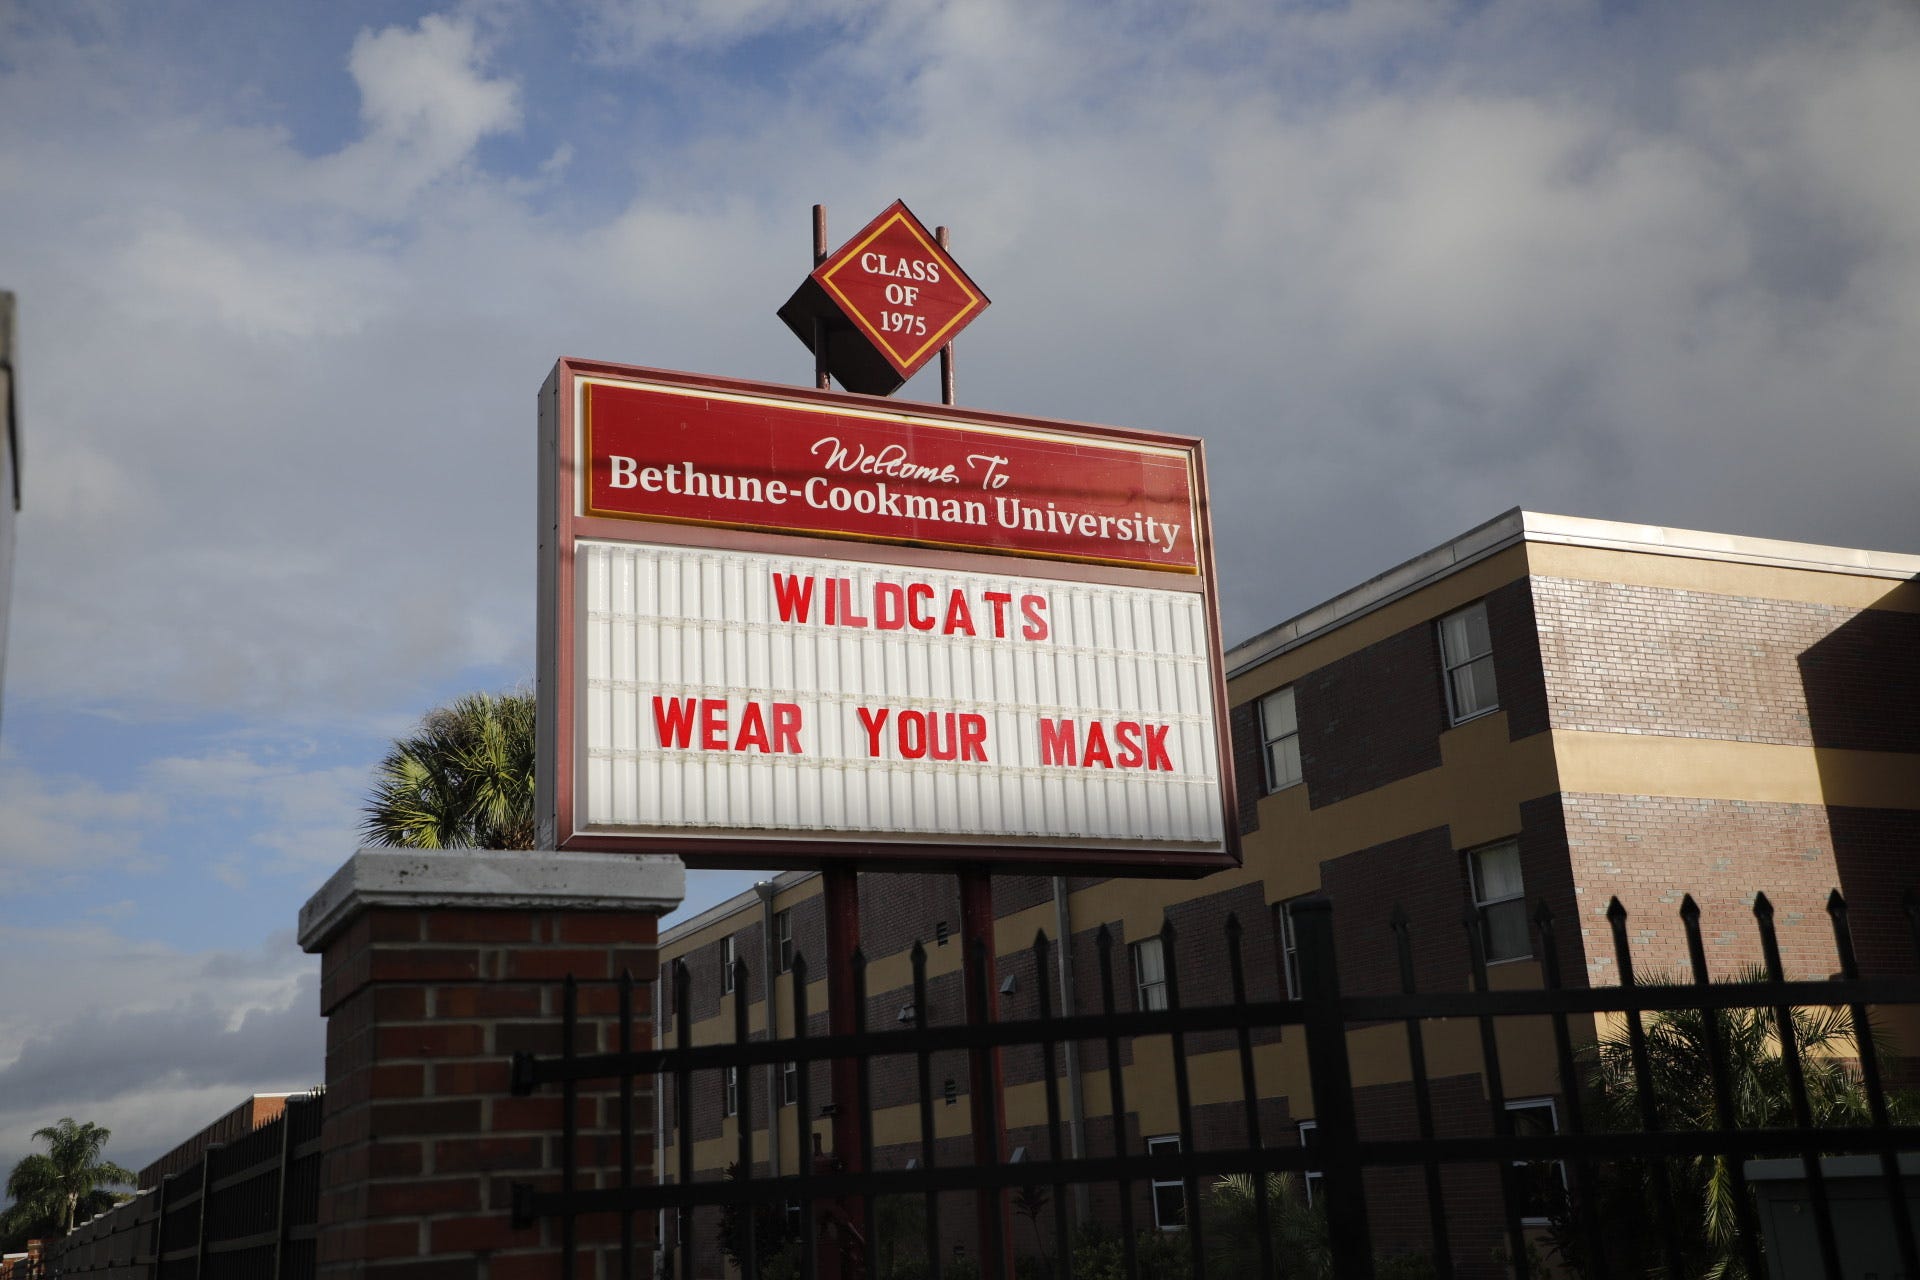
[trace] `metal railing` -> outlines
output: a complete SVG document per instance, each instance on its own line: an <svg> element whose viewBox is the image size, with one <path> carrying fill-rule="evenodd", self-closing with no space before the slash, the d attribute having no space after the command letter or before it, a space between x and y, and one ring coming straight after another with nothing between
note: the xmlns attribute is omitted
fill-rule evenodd
<svg viewBox="0 0 1920 1280"><path fill-rule="evenodd" d="M1396 909L1392 926L1402 991L1388 994L1341 994L1330 904L1324 897L1290 902L1302 986L1299 999L1249 1000L1239 921L1229 916L1224 937L1232 999L1223 1005L1183 1006L1174 925L1162 928L1166 1009L1126 1010L1116 1007L1112 935L1097 932L1100 1012L1056 1018L1040 980L1037 1017L985 1025L928 1026L927 952L917 942L911 952L912 1025L869 1030L865 960L856 954L854 1034L751 1039L747 965L734 965L732 1043L694 1045L688 968L673 966L675 1047L631 1051L632 979L618 982L623 1041L614 1052L574 1053L578 983L566 983L564 1052L556 1057L513 1056L515 1092L559 1086L566 1120L558 1190L514 1186L515 1222L559 1220L566 1276L571 1276L580 1217L620 1215L622 1280L636 1274L634 1216L665 1211L677 1219L678 1275L691 1280L693 1209L800 1204L798 1266L809 1280L819 1272L817 1231L830 1226L840 1233L842 1274L868 1274L864 1233L880 1197L911 1196L922 1201L926 1274L941 1277L941 1193L974 1192L984 1203L983 1265L992 1276L1009 1273L1006 1191L1050 1187L1054 1216L1052 1276L1073 1275L1066 1192L1076 1186L1115 1188L1125 1275L1141 1275L1134 1189L1182 1184L1192 1276L1209 1275L1203 1185L1227 1175L1249 1175L1261 1275L1276 1275L1272 1174L1312 1175L1335 1276L1373 1277L1367 1172L1401 1168L1422 1177L1432 1273L1451 1278L1458 1266L1445 1193L1449 1165L1494 1171L1505 1232L1504 1266L1526 1278L1542 1241L1524 1183L1527 1166L1558 1164L1566 1194L1555 1225L1578 1236L1588 1274L1608 1274L1609 1230L1595 1206L1606 1169L1629 1168L1652 1183L1653 1232L1669 1276L1689 1274L1668 1179L1672 1161L1716 1156L1733 1184L1737 1258L1755 1280L1766 1273L1742 1162L1763 1156L1801 1159L1826 1276L1840 1280L1840 1253L1820 1158L1843 1153L1877 1155L1904 1271L1920 1276L1920 1254L1906 1209L1897 1155L1920 1150L1920 1126L1895 1121L1867 1007L1920 1004L1920 975L1861 976L1845 904L1837 890L1827 902L1840 970L1830 981L1787 980L1769 899L1757 894L1752 908L1764 965L1757 980L1711 981L1697 907L1689 896L1679 909L1692 969L1688 980L1649 982L1636 977L1624 910L1616 898L1608 913L1618 986L1567 986L1561 970L1557 923L1543 902L1535 913L1541 986L1490 990L1480 919L1467 915L1472 990L1418 992L1406 915ZM865 1098L871 1061L895 1054L914 1059L920 1141L911 1167L875 1170L872 1116L862 1107L858 1169L771 1175L755 1171L753 1125L739 1122L737 1164L727 1177L695 1178L694 1077L797 1061L798 1117L813 1116L808 1063L855 1058ZM999 1048L1037 1046L1045 1098L1045 1159L985 1166L939 1161L931 1057L956 1049L984 1054L991 1089ZM1416 1136L1366 1138L1349 1059L1349 1029L1396 1022L1404 1028ZM1496 1025L1505 1018L1548 1019L1565 1123L1557 1133L1517 1133L1507 1104ZM1262 1131L1254 1040L1262 1029L1298 1027L1306 1033L1315 1144L1277 1145ZM1467 1019L1478 1031L1484 1122L1475 1136L1438 1135L1424 1024L1434 1019ZM1792 1123L1744 1128L1735 1112L1722 1013L1755 1009L1770 1025ZM1860 1123L1815 1123L1795 1011L1816 1008L1843 1013L1866 1115ZM1198 1150L1186 1040L1205 1032L1231 1032L1238 1061L1243 1144ZM1166 1037L1169 1041L1180 1149L1150 1153L1130 1134L1121 1042ZM1710 1126L1662 1114L1648 1038L1687 1013L1698 1017L1715 1111ZM1107 1150L1072 1160L1064 1145L1058 1051L1068 1042L1104 1045L1109 1104ZM649 1076L674 1083L675 1180L655 1186L635 1174L634 1083ZM1617 1029L1610 1041L1637 1103L1638 1128L1600 1127L1578 1056L1593 1057L1601 1024ZM576 1119L581 1085L619 1086L618 1167L582 1175ZM806 960L794 958L790 1026L808 1027ZM760 1273L752 1227L738 1234L737 1263L746 1277ZM1052 943L1042 931L1031 948L1036 974L1049 974ZM1905 917L1920 952L1920 908L1909 893Z"/></svg>

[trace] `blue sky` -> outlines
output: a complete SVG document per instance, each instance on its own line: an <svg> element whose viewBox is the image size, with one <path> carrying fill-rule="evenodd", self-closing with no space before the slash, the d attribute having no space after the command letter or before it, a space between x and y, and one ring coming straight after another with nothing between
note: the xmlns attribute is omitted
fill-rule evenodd
<svg viewBox="0 0 1920 1280"><path fill-rule="evenodd" d="M955 232L955 252L995 302L960 343L960 400L980 407L1194 433L1208 446L1228 638L1238 640L1510 507L1891 550L1919 549L1920 179L1908 135L1920 111L1920 15L1890 3L1605 4L1558 0L1045 4L1000 0L452 0L442 5L0 0L0 285L19 294L25 477L0 754L0 1157L9 1168L33 1128L67 1113L111 1125L120 1159L137 1165L255 1089L303 1087L321 1074L313 962L290 942L297 906L352 851L358 804L385 742L450 695L529 681L533 659L533 393L561 354L803 383L811 362L773 314L808 267L809 205L828 204L836 243L896 197ZM707 904L753 877L696 875L690 906Z"/></svg>

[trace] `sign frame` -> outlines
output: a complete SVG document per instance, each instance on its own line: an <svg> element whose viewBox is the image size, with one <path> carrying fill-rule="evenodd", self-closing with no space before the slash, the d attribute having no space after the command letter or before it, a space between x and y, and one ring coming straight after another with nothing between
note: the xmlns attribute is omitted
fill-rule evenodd
<svg viewBox="0 0 1920 1280"><path fill-rule="evenodd" d="M1232 746L1202 443L1193 437L919 403L909 405L869 396L563 357L539 392L536 804L541 848L677 854L694 866L721 869L841 867L925 872L963 870L1003 874L1081 874L1197 876L1242 865ZM1220 810L1219 841L1166 842L1030 837L793 833L738 829L718 834L664 828L613 832L588 828L578 815L580 660L584 602L576 601L576 545L583 540L637 543L727 552L815 557L896 568L1001 574L1012 572L1060 582L1148 588L1199 595L1205 630ZM771 411L831 414L841 411L953 427L1037 433L1181 452L1188 458L1195 572L1068 559L817 532L790 532L589 512L576 389L585 378L771 402Z"/></svg>

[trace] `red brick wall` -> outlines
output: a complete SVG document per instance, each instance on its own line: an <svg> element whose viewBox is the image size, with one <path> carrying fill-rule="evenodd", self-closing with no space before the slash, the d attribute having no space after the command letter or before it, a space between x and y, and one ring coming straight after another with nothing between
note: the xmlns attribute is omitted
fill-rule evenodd
<svg viewBox="0 0 1920 1280"><path fill-rule="evenodd" d="M1619 978L1606 910L1615 895L1628 911L1627 928L1639 977L1661 972L1691 978L1679 907L1690 892L1699 906L1708 961L1715 978L1728 977L1762 958L1752 908L1756 891L1764 890L1772 904L1788 977L1818 979L1836 972L1837 960L1825 901L1843 878L1835 859L1829 812L1826 806L1662 797L1568 794L1563 797L1572 867L1582 889L1581 918L1591 981L1614 984ZM1872 920L1885 920L1898 904L1887 900L1900 885L1853 877L1867 889L1856 906ZM1900 865L1898 822L1893 822L1884 846L1887 871ZM1859 812L1856 824L1874 811Z"/></svg>
<svg viewBox="0 0 1920 1280"><path fill-rule="evenodd" d="M557 1188L563 1113L557 1085L523 1099L509 1095L509 1055L519 1049L551 1055L561 1050L561 979L570 973L584 980L579 996L581 1053L617 1047L617 991L610 980L627 968L636 977L634 1048L651 1044L650 981L654 975L656 918L650 913L372 908L361 913L325 945L322 972L322 1010L328 1019L327 1081L319 1249L320 1275L430 1280L484 1276L497 1280L556 1274L557 1222L515 1231L509 1221L509 1183L519 1180ZM618 1177L617 1096L610 1090L582 1093L578 1108L583 1187ZM634 1159L641 1177L651 1176L653 1103L648 1080L636 1082ZM596 1277L608 1239L618 1239L618 1222L582 1218L583 1277Z"/></svg>

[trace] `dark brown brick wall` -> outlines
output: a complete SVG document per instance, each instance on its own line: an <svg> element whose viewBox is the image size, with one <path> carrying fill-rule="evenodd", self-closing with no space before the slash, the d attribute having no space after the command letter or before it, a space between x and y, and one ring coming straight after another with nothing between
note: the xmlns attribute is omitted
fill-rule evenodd
<svg viewBox="0 0 1920 1280"><path fill-rule="evenodd" d="M1510 740L1517 740L1550 729L1546 684L1540 654L1531 580L1523 578L1496 589L1486 597L1490 636L1492 644L1499 705L1507 714Z"/></svg>
<svg viewBox="0 0 1920 1280"><path fill-rule="evenodd" d="M1294 682L1304 776L1313 807L1321 807L1441 765L1438 735L1448 724L1433 624L1423 622L1306 674Z"/></svg>
<svg viewBox="0 0 1920 1280"><path fill-rule="evenodd" d="M1469 954L1461 917L1469 902L1461 857L1452 847L1447 827L1438 827L1322 863L1322 885L1333 904L1333 921L1341 990L1349 995L1397 992L1401 987L1391 916L1396 904L1407 910L1416 982L1421 990L1460 990L1469 971Z"/></svg>
<svg viewBox="0 0 1920 1280"><path fill-rule="evenodd" d="M1920 615L1609 583L1541 577L1532 580L1553 728L1909 752L1920 750Z"/></svg>
<svg viewBox="0 0 1920 1280"><path fill-rule="evenodd" d="M1257 703L1250 702L1231 708L1230 727L1236 785L1236 805L1240 834L1245 835L1258 830L1258 801L1266 792L1266 777Z"/></svg>

